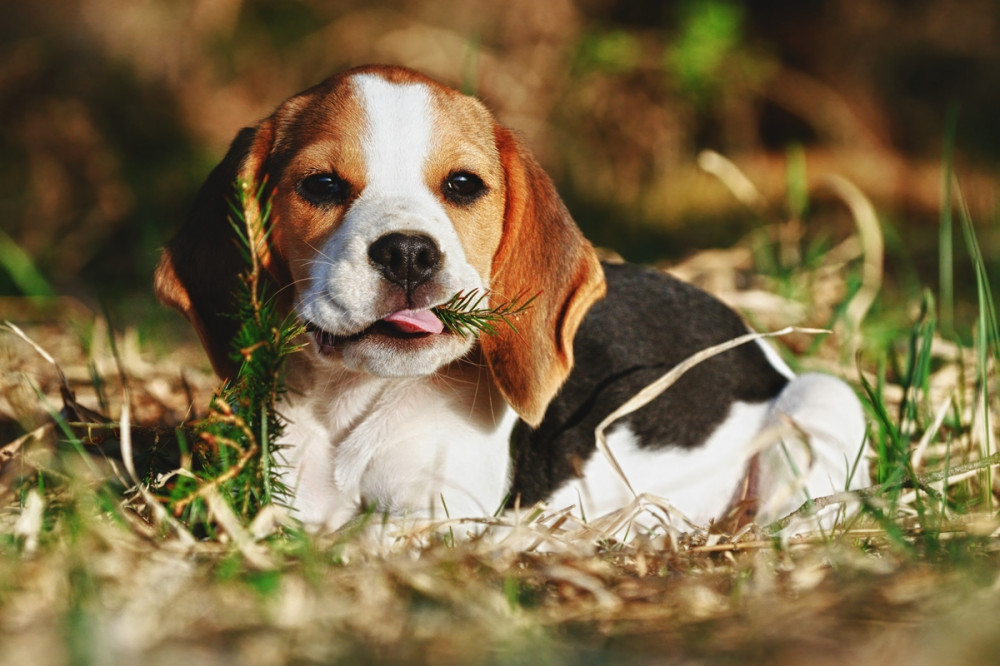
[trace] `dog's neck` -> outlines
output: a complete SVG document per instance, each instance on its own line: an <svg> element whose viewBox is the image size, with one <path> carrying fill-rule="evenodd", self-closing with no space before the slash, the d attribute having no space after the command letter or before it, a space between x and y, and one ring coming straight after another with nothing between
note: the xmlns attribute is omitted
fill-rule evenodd
<svg viewBox="0 0 1000 666"><path fill-rule="evenodd" d="M321 400L308 398L315 410L314 415L337 430L349 430L367 414L396 408L421 394L434 394L435 400L442 400L483 430L492 430L508 413L509 409L490 373L478 344L469 354L440 368L431 375L412 377L381 377L348 369L338 361L325 361L306 350L287 359L285 382L290 396L285 402L298 405L307 400L306 396L322 396Z"/></svg>

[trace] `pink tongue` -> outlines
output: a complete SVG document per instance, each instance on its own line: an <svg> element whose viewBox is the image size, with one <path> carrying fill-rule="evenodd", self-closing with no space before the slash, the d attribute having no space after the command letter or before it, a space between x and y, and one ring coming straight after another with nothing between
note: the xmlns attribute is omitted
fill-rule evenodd
<svg viewBox="0 0 1000 666"><path fill-rule="evenodd" d="M388 322L404 333L420 333L437 334L443 332L443 324L431 310L401 310L384 317L384 321Z"/></svg>

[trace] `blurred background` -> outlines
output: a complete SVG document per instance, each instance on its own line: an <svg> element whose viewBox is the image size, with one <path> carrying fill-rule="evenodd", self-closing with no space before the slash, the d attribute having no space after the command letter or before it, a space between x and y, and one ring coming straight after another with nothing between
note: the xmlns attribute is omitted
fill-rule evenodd
<svg viewBox="0 0 1000 666"><path fill-rule="evenodd" d="M989 259L995 266L998 243L996 172L1000 150L1000 4L994 0L835 0L630 2L623 0L389 0L54 0L4 3L0 41L0 297L68 295L92 306L100 302L132 319L156 312L149 283L159 247L182 222L197 188L239 129L267 115L281 100L344 67L371 62L406 64L483 98L504 123L520 131L555 180L574 215L591 239L633 261L677 260L700 248L731 246L761 222L761 216L742 206L719 180L698 169L697 154L711 148L730 158L760 188L780 219L789 207L790 162L812 184L829 172L848 177L874 201L890 243L911 282L935 282L944 138L950 118L957 121L955 165ZM810 199L810 224L833 236L850 232L851 220L832 203L824 214L822 187Z"/></svg>

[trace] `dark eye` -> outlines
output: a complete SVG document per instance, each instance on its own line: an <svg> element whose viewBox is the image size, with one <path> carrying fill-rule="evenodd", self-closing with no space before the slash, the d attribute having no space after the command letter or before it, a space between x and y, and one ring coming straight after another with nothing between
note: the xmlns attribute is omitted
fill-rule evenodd
<svg viewBox="0 0 1000 666"><path fill-rule="evenodd" d="M334 173L317 173L304 178L299 185L300 192L306 199L315 205L340 205L346 203L351 193L350 185Z"/></svg>
<svg viewBox="0 0 1000 666"><path fill-rule="evenodd" d="M487 192L487 187L477 175L467 171L457 171L450 174L445 180L442 186L442 191L445 198L455 204L467 205L472 203Z"/></svg>

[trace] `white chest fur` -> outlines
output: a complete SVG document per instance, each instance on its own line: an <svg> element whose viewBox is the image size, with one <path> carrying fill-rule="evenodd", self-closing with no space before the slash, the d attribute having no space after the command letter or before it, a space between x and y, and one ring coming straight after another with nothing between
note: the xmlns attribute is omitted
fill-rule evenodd
<svg viewBox="0 0 1000 666"><path fill-rule="evenodd" d="M509 484L509 434L517 417L487 381L481 379L487 370L467 362L429 378L383 378L337 370L322 374L317 370L292 372L291 389L278 408L287 423L283 454L291 470L285 477L293 493L292 503L296 516L312 529L336 529L369 505L380 511L431 518L486 516L495 513L504 500Z"/></svg>

